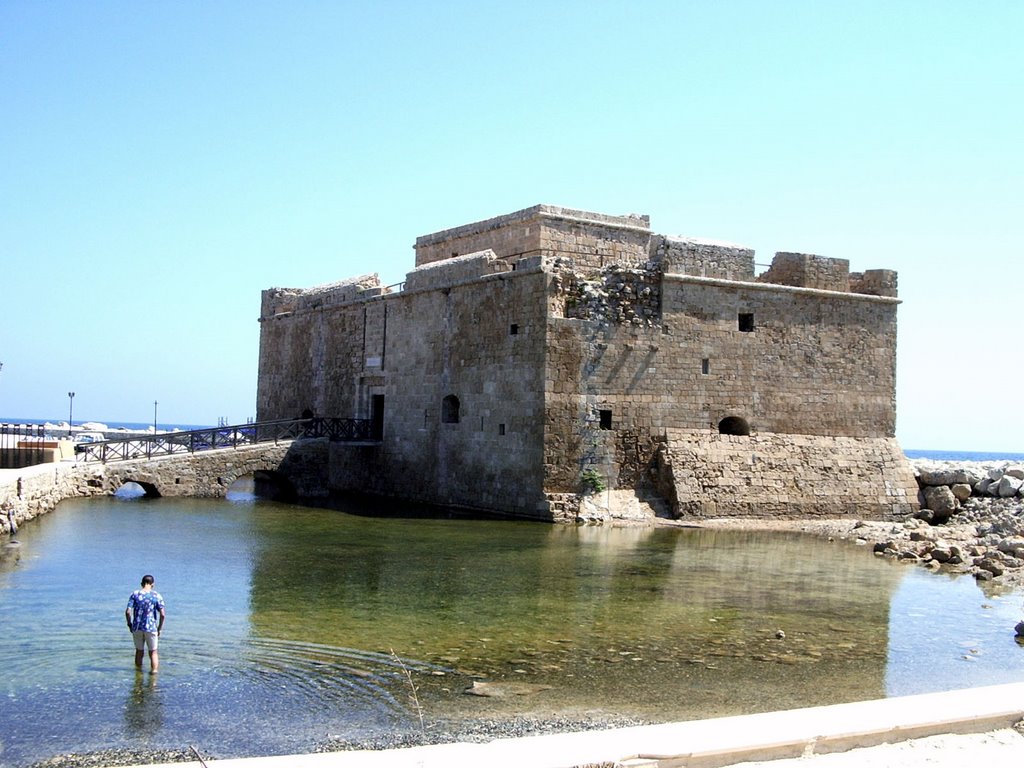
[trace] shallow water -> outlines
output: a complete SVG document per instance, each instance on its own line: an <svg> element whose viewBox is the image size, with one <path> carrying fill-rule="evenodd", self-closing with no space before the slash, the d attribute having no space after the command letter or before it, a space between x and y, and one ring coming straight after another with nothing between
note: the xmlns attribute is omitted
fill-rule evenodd
<svg viewBox="0 0 1024 768"><path fill-rule="evenodd" d="M361 738L377 733L452 721L515 715L628 716L661 722L1024 680L1024 651L1012 638L1022 596L986 597L969 577L956 579L873 558L864 548L795 535L723 531L557 527L531 523L365 516L258 501L92 499L63 502L56 511L21 527L18 546L0 561L0 763L15 765L62 752L118 747L151 748L198 746L204 755L221 757L306 751L331 738ZM131 642L122 618L127 596L146 572L154 574L168 607L159 675L134 672ZM474 682L489 682L492 697L465 695Z"/></svg>

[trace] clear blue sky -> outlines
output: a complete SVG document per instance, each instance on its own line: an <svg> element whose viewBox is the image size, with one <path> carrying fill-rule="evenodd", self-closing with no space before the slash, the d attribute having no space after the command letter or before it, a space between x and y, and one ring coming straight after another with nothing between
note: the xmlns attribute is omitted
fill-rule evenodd
<svg viewBox="0 0 1024 768"><path fill-rule="evenodd" d="M271 286L306 287L372 271L395 283L412 267L415 236L544 202L604 212L649 214L656 232L723 239L754 247L761 263L781 249L848 258L852 269L895 268L900 278L898 437L907 448L1022 451L1021 252L1024 239L1024 2L340 2L50 2L3 0L0 4L0 296L0 415L66 419L69 390L75 390L75 420L150 421L156 399L161 423L239 422L254 414L260 291Z"/></svg>

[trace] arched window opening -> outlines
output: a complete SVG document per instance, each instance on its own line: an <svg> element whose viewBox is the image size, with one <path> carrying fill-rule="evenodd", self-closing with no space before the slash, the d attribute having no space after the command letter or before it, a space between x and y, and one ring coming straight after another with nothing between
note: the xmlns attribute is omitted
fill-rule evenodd
<svg viewBox="0 0 1024 768"><path fill-rule="evenodd" d="M750 427L747 421L740 417L730 416L721 420L718 426L720 434L742 436L750 436Z"/></svg>
<svg viewBox="0 0 1024 768"><path fill-rule="evenodd" d="M460 419L460 403L458 398L454 395L448 395L443 399L441 417L442 423L459 423Z"/></svg>

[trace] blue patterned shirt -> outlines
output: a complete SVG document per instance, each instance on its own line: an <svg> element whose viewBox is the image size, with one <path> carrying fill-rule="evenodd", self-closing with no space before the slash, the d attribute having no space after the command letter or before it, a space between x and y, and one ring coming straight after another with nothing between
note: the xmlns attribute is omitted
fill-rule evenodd
<svg viewBox="0 0 1024 768"><path fill-rule="evenodd" d="M162 596L154 590L144 591L140 589L133 592L129 598L127 608L132 612L131 631L157 632L158 630L160 612L164 610L164 602Z"/></svg>

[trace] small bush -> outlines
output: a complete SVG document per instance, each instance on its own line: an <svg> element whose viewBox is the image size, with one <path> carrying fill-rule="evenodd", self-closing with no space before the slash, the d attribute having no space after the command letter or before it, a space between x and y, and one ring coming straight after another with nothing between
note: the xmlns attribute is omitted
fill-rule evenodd
<svg viewBox="0 0 1024 768"><path fill-rule="evenodd" d="M606 489L606 485L602 476L597 470L590 468L583 472L581 478L585 493L600 493Z"/></svg>

